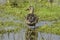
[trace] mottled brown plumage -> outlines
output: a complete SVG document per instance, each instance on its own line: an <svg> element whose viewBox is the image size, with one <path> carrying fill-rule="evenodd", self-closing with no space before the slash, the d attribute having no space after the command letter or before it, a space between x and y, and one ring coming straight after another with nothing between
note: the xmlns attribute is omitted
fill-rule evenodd
<svg viewBox="0 0 60 40"><path fill-rule="evenodd" d="M27 14L26 19L26 23L30 26L36 26L34 25L38 22L38 18L34 13L34 8L35 7L31 6L26 10L29 10L29 14Z"/></svg>

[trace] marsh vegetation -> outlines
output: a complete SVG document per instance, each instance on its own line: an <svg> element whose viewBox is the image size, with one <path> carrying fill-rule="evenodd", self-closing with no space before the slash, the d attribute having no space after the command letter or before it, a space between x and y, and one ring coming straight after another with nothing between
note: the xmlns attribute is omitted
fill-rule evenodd
<svg viewBox="0 0 60 40"><path fill-rule="evenodd" d="M35 9L34 12L39 18L39 22L43 21L47 21L50 22L55 21L51 24L53 25L48 26L50 25L47 24L40 26L39 27L37 30L39 32L51 33L52 34L60 35L60 7L59 3L60 1L59 0L57 1L50 2L46 0L43 1L39 0L7 0L6 4L0 5L0 30L1 28L0 33L11 32L14 31L12 32L17 32L19 29L19 32L22 28L26 28L26 25L24 24L25 22L25 16L30 12L24 11L29 7L27 6L33 5ZM12 30L8 28L10 28L11 26ZM5 30L6 27L7 30ZM15 3L16 3L16 4L15 5ZM2 31L3 31L4 32L2 32Z"/></svg>

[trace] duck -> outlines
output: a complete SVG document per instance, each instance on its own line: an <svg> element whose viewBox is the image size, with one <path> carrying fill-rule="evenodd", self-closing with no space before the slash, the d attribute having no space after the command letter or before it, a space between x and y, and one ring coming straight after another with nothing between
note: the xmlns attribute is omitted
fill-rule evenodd
<svg viewBox="0 0 60 40"><path fill-rule="evenodd" d="M37 22L38 24L38 18L36 14L34 14L34 7L33 6L29 6L29 8L27 8L27 11L29 11L29 15L28 13L25 19L26 19L26 24L30 26L35 26L36 24Z"/></svg>

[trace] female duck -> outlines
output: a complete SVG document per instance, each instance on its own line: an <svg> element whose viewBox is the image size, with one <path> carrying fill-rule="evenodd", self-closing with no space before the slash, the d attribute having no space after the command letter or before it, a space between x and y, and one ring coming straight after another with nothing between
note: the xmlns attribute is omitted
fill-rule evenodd
<svg viewBox="0 0 60 40"><path fill-rule="evenodd" d="M38 21L38 17L34 14L34 10L33 6L31 6L26 10L29 10L29 13L26 17L26 23L30 26L35 26L35 25Z"/></svg>

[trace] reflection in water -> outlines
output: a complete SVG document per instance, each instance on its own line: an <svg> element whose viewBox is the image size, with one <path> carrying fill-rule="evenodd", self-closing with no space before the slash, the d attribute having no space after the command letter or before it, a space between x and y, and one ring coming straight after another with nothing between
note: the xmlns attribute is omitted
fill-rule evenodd
<svg viewBox="0 0 60 40"><path fill-rule="evenodd" d="M16 33L12 32L13 33L9 33L9 37L8 38L8 33L3 34L1 35L0 33L0 40L25 40L25 35L26 31L27 30L23 29L22 30ZM38 40L60 40L60 36L58 35L49 34L43 33L38 32Z"/></svg>
<svg viewBox="0 0 60 40"><path fill-rule="evenodd" d="M45 39L48 40L60 40L60 35L56 35L52 34L41 33L40 35L38 34L40 36L41 36L41 34L44 39L45 40ZM39 33L40 33L40 32L39 31Z"/></svg>

